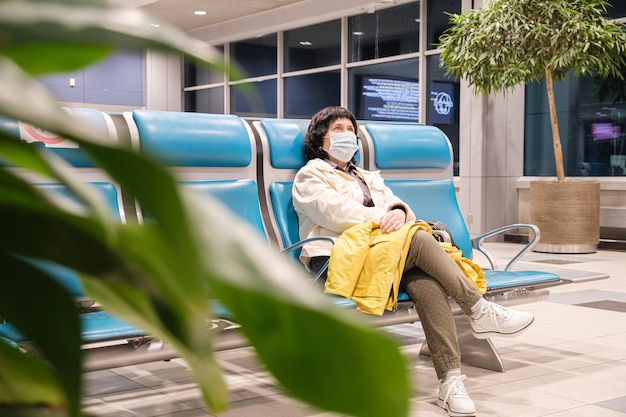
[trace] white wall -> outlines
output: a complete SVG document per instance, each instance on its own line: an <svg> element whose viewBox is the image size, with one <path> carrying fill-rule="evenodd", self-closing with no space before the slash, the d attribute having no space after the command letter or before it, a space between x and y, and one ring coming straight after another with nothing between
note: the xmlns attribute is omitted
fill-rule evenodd
<svg viewBox="0 0 626 417"><path fill-rule="evenodd" d="M179 54L148 51L146 54L146 108L152 110L182 111L182 58Z"/></svg>

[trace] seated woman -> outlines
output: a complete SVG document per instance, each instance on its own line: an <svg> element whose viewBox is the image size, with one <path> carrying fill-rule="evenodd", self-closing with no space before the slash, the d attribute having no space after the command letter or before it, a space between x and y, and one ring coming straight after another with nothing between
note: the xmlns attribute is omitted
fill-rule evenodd
<svg viewBox="0 0 626 417"><path fill-rule="evenodd" d="M351 227L368 222L379 224L381 233L393 233L409 223L415 223L416 219L410 207L395 195L385 184L380 174L356 167L354 157L358 149L357 124L354 115L344 107L327 107L313 116L304 143L304 152L307 162L296 174L293 186L293 202L299 221L301 239L317 236L338 237ZM412 235L399 285L411 298L419 315L440 384L437 404L448 412L450 416L475 416L475 405L466 392L460 368L460 350L453 316L447 298L452 297L470 319L474 337L486 338L496 335L510 337L518 335L533 323L535 317L530 313L506 308L486 300L428 231L419 229ZM303 246L301 260L316 274L331 257L332 243L325 241L315 241Z"/></svg>

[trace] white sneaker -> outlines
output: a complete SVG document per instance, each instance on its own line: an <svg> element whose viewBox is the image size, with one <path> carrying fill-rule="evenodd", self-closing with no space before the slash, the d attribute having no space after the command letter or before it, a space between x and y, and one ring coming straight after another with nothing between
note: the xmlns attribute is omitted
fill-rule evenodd
<svg viewBox="0 0 626 417"><path fill-rule="evenodd" d="M464 375L460 375L458 376L453 376L440 383L437 405L446 410L451 417L456 417L475 416L476 411L474 402L470 398L464 387L463 381L467 377Z"/></svg>
<svg viewBox="0 0 626 417"><path fill-rule="evenodd" d="M470 323L474 337L481 339L485 339L496 336L507 337L513 337L519 335L529 327L534 322L534 317L532 313L507 308L499 305L493 302L489 302L482 312L481 316L475 319L470 318Z"/></svg>

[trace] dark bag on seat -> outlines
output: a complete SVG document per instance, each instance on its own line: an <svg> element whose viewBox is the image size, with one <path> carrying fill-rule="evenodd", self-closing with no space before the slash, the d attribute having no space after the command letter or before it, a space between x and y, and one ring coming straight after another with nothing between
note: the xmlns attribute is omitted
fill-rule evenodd
<svg viewBox="0 0 626 417"><path fill-rule="evenodd" d="M452 244L454 246L456 246L454 240L450 231L445 224L439 221L430 221L426 223L428 223L432 230L432 234L435 239L440 242L444 242Z"/></svg>

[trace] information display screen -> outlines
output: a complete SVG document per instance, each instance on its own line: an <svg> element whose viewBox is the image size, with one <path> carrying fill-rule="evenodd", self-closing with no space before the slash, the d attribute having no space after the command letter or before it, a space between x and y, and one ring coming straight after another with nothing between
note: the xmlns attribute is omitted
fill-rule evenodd
<svg viewBox="0 0 626 417"><path fill-rule="evenodd" d="M419 103L419 82L413 81L372 76L363 76L361 80L362 84L360 102L360 110L361 118L368 120L393 121L418 121L419 117L418 107Z"/></svg>

